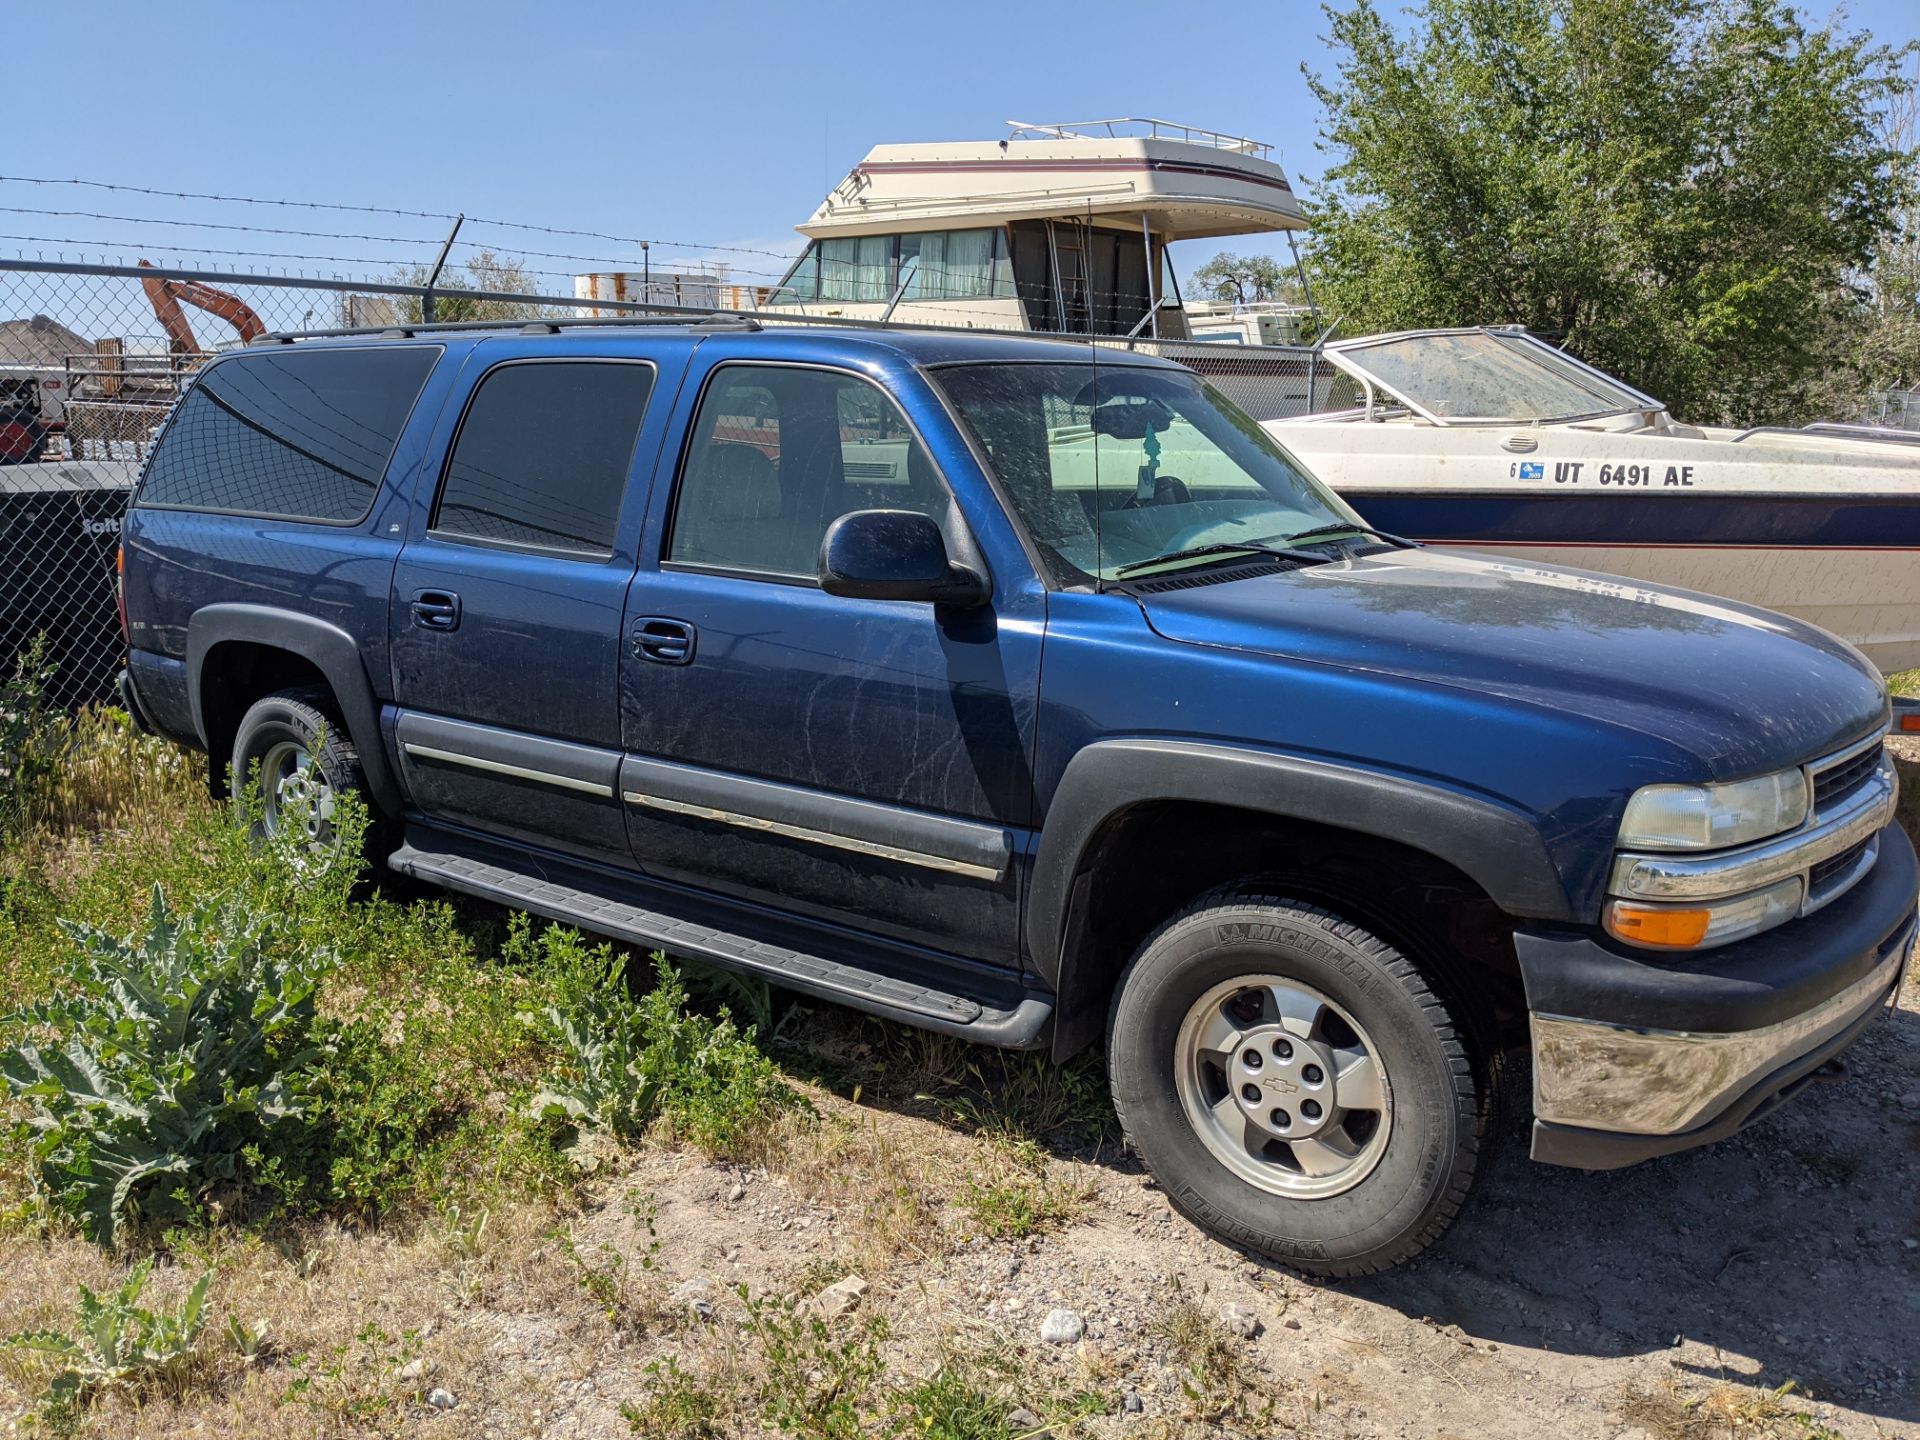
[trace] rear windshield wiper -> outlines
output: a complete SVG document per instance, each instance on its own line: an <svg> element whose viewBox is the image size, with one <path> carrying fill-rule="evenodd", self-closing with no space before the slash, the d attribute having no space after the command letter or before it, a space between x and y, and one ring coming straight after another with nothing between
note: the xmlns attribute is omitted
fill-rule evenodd
<svg viewBox="0 0 1920 1440"><path fill-rule="evenodd" d="M1297 546L1303 541L1349 533L1372 536L1403 547L1417 548L1417 542L1358 523L1340 522L1318 526L1288 537L1289 544Z"/></svg>
<svg viewBox="0 0 1920 1440"><path fill-rule="evenodd" d="M1222 542L1176 550L1119 566L1114 572L1115 578L1124 577L1148 568L1189 560L1240 555L1268 555L1303 564L1327 563L1328 557L1312 552L1254 542Z"/></svg>

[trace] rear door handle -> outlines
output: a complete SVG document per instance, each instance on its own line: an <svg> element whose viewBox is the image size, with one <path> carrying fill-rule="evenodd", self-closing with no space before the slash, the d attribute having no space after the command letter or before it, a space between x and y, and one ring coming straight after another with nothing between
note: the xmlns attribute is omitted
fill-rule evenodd
<svg viewBox="0 0 1920 1440"><path fill-rule="evenodd" d="M461 605L459 596L451 591L423 590L415 593L410 606L415 624L423 628L447 631L458 629L461 617Z"/></svg>
<svg viewBox="0 0 1920 1440"><path fill-rule="evenodd" d="M694 658L696 643L695 627L690 623L670 617L650 616L636 620L631 633L632 652L638 657L664 664L685 665Z"/></svg>

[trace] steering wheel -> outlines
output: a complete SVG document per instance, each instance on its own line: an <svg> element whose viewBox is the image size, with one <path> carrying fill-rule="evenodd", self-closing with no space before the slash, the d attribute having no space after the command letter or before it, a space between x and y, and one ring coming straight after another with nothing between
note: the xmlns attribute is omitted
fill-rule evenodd
<svg viewBox="0 0 1920 1440"><path fill-rule="evenodd" d="M1191 501L1191 493L1186 483L1176 476L1163 474L1155 477L1153 495L1148 499L1142 499L1137 493L1126 500L1119 508L1124 510L1163 505L1187 503Z"/></svg>

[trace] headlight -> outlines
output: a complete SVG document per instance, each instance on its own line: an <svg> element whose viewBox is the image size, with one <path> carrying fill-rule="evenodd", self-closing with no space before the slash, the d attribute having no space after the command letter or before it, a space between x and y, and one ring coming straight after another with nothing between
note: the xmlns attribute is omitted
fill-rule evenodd
<svg viewBox="0 0 1920 1440"><path fill-rule="evenodd" d="M1809 789L1804 772L1797 768L1743 781L1700 786L1658 785L1641 788L1629 800L1619 834L1620 847L1629 849L1682 850L1726 848L1797 829L1808 817Z"/></svg>
<svg viewBox="0 0 1920 1440"><path fill-rule="evenodd" d="M1687 905L1659 905L1621 899L1610 900L1603 913L1604 927L1617 938L1637 946L1671 949L1702 949L1730 943L1767 930L1797 915L1805 896L1805 882L1798 875L1741 896Z"/></svg>

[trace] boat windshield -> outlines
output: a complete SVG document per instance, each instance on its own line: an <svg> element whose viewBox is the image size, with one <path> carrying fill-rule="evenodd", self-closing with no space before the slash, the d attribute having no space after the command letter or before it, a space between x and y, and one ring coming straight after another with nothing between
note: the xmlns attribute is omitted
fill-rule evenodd
<svg viewBox="0 0 1920 1440"><path fill-rule="evenodd" d="M1312 531L1311 544L1341 544L1332 532L1352 528L1355 540L1368 543L1355 513L1303 469L1261 427L1185 370L1074 363L976 363L937 368L932 372L995 473L1004 494L1057 584L1067 587L1099 579L1142 579L1147 570L1206 569L1243 545L1249 558Z"/></svg>
<svg viewBox="0 0 1920 1440"><path fill-rule="evenodd" d="M1658 403L1522 332L1474 330L1418 333L1377 341L1361 341L1328 349L1335 362L1430 419L1443 423L1454 421L1539 422L1567 421L1660 407Z"/></svg>

